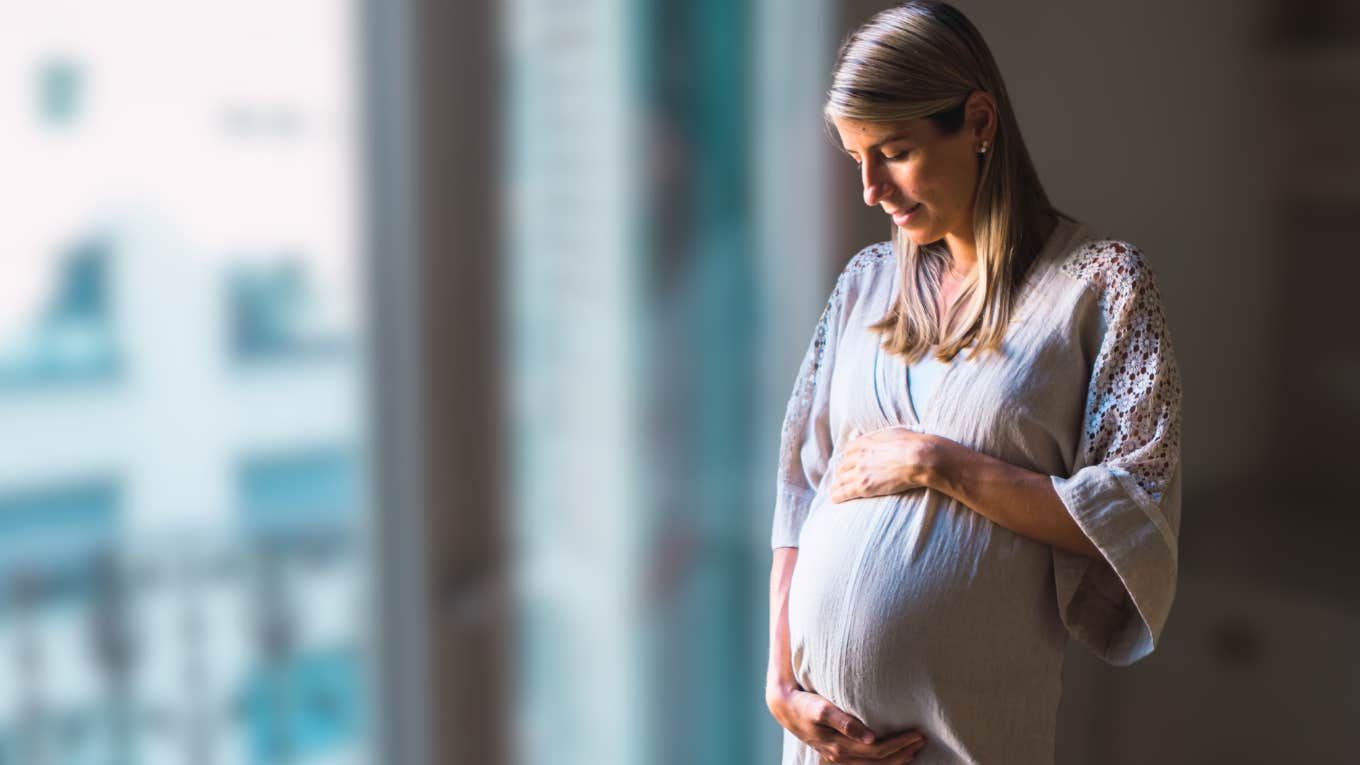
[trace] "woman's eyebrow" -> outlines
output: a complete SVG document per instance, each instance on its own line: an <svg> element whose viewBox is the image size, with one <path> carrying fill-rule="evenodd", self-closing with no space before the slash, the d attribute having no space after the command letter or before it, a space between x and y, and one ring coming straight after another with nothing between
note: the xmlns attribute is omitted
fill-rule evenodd
<svg viewBox="0 0 1360 765"><path fill-rule="evenodd" d="M865 148L868 150L872 150L884 144L909 138L911 136L907 133L898 133L887 137L876 143ZM846 153L849 154L851 150L842 146L842 150Z"/></svg>

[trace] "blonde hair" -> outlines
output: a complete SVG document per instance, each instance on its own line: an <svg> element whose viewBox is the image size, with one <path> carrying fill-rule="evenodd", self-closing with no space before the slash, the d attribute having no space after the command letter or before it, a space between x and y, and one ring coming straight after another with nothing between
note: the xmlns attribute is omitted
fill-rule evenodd
<svg viewBox="0 0 1360 765"><path fill-rule="evenodd" d="M978 264L941 327L939 285L951 259L943 241L918 247L895 225L892 240L902 284L898 301L871 329L884 335L883 348L913 363L937 344L936 357L945 362L977 340L970 361L986 349L1000 350L1022 280L1042 245L1044 218L1053 211L1028 154L997 66L980 34L961 12L944 2L914 0L879 12L852 33L839 50L824 111L830 136L832 117L866 122L896 122L928 117L947 135L962 129L964 103L974 90L986 91L996 103L997 126L989 150L981 156L981 173L975 194L973 228Z"/></svg>

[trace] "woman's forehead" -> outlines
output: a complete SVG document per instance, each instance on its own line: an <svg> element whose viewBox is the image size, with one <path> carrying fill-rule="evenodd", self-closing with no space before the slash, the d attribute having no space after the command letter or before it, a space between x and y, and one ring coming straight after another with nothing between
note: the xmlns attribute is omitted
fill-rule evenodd
<svg viewBox="0 0 1360 765"><path fill-rule="evenodd" d="M879 144L901 139L922 138L924 119L886 122L869 122L835 118L833 122L847 148L854 144L867 148L871 148Z"/></svg>

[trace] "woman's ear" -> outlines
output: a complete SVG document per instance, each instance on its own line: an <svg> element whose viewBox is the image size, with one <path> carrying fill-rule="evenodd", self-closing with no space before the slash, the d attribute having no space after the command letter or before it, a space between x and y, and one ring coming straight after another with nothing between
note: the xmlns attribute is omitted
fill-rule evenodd
<svg viewBox="0 0 1360 765"><path fill-rule="evenodd" d="M989 93L979 90L974 90L968 97L965 108L965 124L971 132L971 137L976 141L983 141L991 143L996 132L997 112L995 102Z"/></svg>

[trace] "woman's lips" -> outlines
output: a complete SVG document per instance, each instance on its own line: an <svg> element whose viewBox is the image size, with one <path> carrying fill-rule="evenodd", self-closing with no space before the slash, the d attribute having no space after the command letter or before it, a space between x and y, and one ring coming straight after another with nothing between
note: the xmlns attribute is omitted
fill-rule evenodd
<svg viewBox="0 0 1360 765"><path fill-rule="evenodd" d="M895 224L900 226L905 224L910 218L920 207L922 203L917 203L916 205L904 211L892 214L892 218Z"/></svg>

